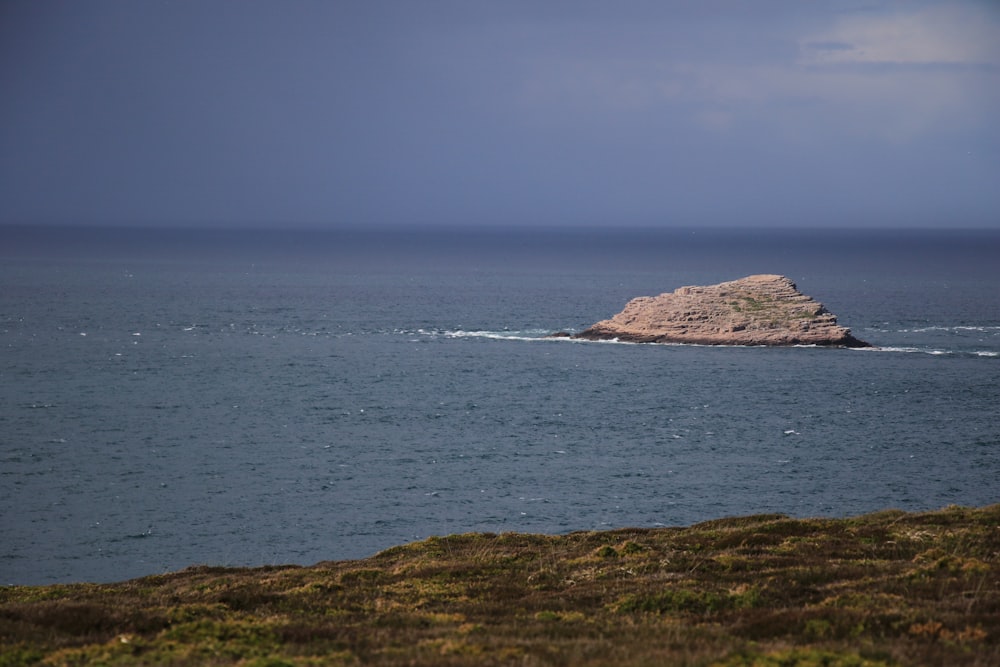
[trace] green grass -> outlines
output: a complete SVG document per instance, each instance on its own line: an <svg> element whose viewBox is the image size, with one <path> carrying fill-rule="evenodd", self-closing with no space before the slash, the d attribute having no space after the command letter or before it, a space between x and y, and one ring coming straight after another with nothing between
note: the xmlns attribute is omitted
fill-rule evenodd
<svg viewBox="0 0 1000 667"><path fill-rule="evenodd" d="M726 302L734 313L741 315L748 320L769 324L774 326L794 320L810 320L820 315L822 311L822 306L816 302L800 303L793 303L777 301L769 296L753 296L745 294Z"/></svg>
<svg viewBox="0 0 1000 667"><path fill-rule="evenodd" d="M721 519L684 528L632 529L553 536L516 534L468 534L439 537L390 549L365 560L249 569L201 567L119 583L0 588L0 665L183 664L232 665L658 665L781 666L1000 665L1000 505L974 509L954 507L922 514L887 511L850 519L791 519L777 514Z"/></svg>

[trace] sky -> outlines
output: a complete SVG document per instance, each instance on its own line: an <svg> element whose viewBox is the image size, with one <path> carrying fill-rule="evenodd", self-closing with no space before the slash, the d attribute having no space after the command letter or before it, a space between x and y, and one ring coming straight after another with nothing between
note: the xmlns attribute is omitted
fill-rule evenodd
<svg viewBox="0 0 1000 667"><path fill-rule="evenodd" d="M4 0L0 5L0 224L91 224L135 226L282 227L392 226L719 226L1000 228L1000 1L618 0Z"/></svg>

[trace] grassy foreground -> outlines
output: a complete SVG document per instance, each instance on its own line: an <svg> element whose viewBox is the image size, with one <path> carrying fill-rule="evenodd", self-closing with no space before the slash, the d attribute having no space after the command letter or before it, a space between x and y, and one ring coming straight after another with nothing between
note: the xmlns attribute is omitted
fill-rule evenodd
<svg viewBox="0 0 1000 667"><path fill-rule="evenodd" d="M974 509L957 507L921 514L887 511L855 518L794 520L777 514L721 519L683 528L637 529L576 533L564 536L468 534L436 538L387 550L366 560L248 569L201 567L119 583L0 587L0 666L36 664L389 665L851 665L1000 665L1000 505Z"/></svg>

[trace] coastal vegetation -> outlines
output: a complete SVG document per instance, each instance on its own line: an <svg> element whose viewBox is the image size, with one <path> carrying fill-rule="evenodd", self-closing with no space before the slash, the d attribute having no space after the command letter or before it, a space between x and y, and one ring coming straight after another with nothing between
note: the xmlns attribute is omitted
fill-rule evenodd
<svg viewBox="0 0 1000 667"><path fill-rule="evenodd" d="M929 513L882 512L846 519L795 519L777 514L718 519L682 528L625 529L554 536L522 534L466 534L432 538L386 550L365 560L254 568L195 567L178 572L111 584L88 583L0 587L0 665L171 664L246 665L579 665L857 666L922 665L983 666L1000 664L1000 504L981 508L950 507Z"/></svg>

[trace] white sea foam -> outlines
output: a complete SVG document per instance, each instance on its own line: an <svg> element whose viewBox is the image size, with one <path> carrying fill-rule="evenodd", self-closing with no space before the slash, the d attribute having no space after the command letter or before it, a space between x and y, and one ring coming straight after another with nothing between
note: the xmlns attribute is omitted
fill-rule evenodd
<svg viewBox="0 0 1000 667"><path fill-rule="evenodd" d="M514 331L455 330L441 332L442 335L449 338L481 338L499 340L528 341L558 341L573 340L566 338L556 338L550 337L551 331L545 330L536 330ZM421 331L421 333L429 333Z"/></svg>
<svg viewBox="0 0 1000 667"><path fill-rule="evenodd" d="M899 346L878 346L880 347L864 348L857 348L860 349L875 352L880 352L917 354L921 353L926 354L932 354L937 355L944 354L942 350L924 349L915 347Z"/></svg>
<svg viewBox="0 0 1000 667"><path fill-rule="evenodd" d="M560 342L580 344L643 345L629 341L622 341L616 338L604 340L589 340L564 336L552 337L552 331L547 329L511 330L496 331L486 330L443 330L433 331L422 329L414 331L399 331L395 333L418 334L424 336L443 336L447 338L473 338L510 341L541 342ZM936 348L923 348L911 346L894 346L890 345L853 348L847 349L865 352L884 352L925 354L935 356L945 356L967 354L983 357L1000 357L1000 352L986 350L973 352ZM710 347L715 349L757 347L766 346L723 345L725 346L685 343L660 343L661 346L682 347ZM973 329L977 330L994 329L1000 330L1000 327L947 327L947 329ZM816 345L794 345L795 348L820 348Z"/></svg>
<svg viewBox="0 0 1000 667"><path fill-rule="evenodd" d="M1000 326L974 325L959 325L953 326L934 325L930 326L898 329L897 331L901 333L921 333L938 331L945 332L967 331L982 332L989 332L1000 331Z"/></svg>
<svg viewBox="0 0 1000 667"><path fill-rule="evenodd" d="M956 357L969 356L991 358L995 358L1000 357L1000 351L986 350L963 350L932 348L924 348L905 346L879 346L881 347L863 348L856 348L864 351L893 353L916 354L945 357Z"/></svg>
<svg viewBox="0 0 1000 667"><path fill-rule="evenodd" d="M595 340L576 338L569 336L553 336L553 330L544 330L506 331L472 331L460 330L439 332L440 334L450 338L483 338L501 340L582 344L625 345L631 346L644 344L630 341L622 341L617 338L609 339ZM717 346L677 343L658 343L662 346L681 346L722 347ZM744 347L742 346L727 346L731 347Z"/></svg>

